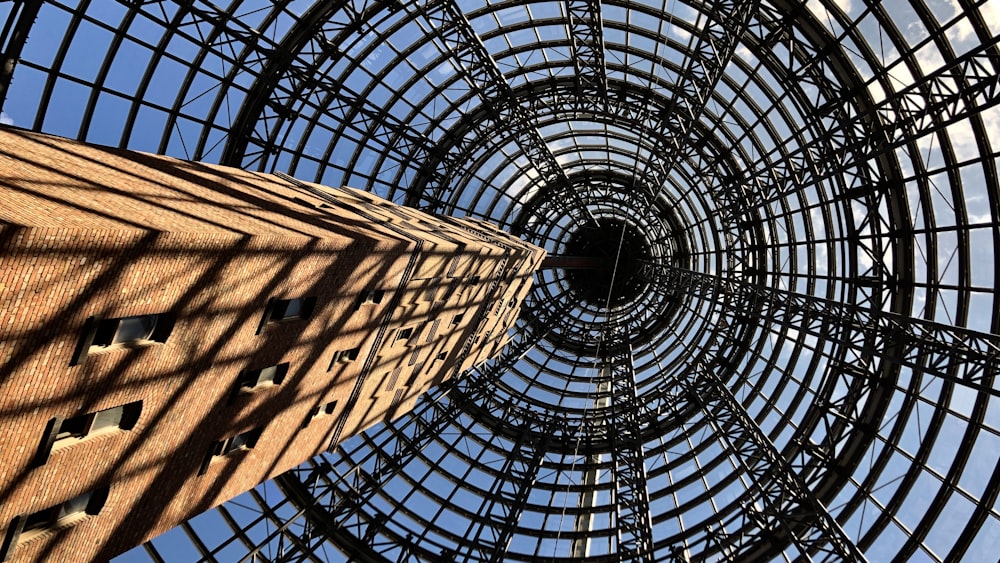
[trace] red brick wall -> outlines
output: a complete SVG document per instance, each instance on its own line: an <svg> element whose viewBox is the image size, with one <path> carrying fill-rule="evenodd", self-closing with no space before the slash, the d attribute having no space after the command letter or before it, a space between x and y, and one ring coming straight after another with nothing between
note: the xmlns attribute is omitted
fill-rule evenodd
<svg viewBox="0 0 1000 563"><path fill-rule="evenodd" d="M341 439L409 408L420 393L495 350L516 314L496 303L522 297L543 252L499 233L508 250L460 228L461 222L441 221L358 192L297 185L270 176L97 147L11 129L0 129L0 534L14 517L50 507L96 487L111 486L108 500L99 514L14 547L11 560L107 559L327 449L341 426ZM89 316L117 317L170 312L177 320L166 343L91 355L77 365L70 365ZM33 465L46 425L55 417L70 417L140 400L144 403L136 428L99 435L52 453L41 467ZM316 312L308 319L269 324L257 333L269 299L316 297ZM236 394L240 370L272 365L288 361L289 371L282 384ZM264 430L255 447L220 459L198 474L213 443L259 426ZM467 340L489 329L492 336L463 361L457 356ZM386 291L382 303L357 306L360 293L373 288ZM361 353L355 362L330 364L335 352L361 346ZM396 329L422 326L426 330L405 342L393 341ZM315 408L336 399L338 409L331 415L311 418ZM434 320L440 320L435 338L426 339ZM448 326L459 311L464 315L460 326ZM492 296L487 291L497 277L503 279ZM385 378L399 369L392 389ZM411 261L419 239L424 252ZM433 361L444 350L447 361Z"/></svg>

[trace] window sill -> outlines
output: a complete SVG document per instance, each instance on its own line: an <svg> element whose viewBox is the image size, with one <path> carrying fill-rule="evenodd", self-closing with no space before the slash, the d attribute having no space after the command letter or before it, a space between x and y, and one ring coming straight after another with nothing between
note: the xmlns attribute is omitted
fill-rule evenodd
<svg viewBox="0 0 1000 563"><path fill-rule="evenodd" d="M90 519L93 515L85 514L75 514L66 517L47 527L23 532L17 537L17 547L29 544L33 542L52 537L67 529L75 526L86 520Z"/></svg>
<svg viewBox="0 0 1000 563"><path fill-rule="evenodd" d="M198 476L203 476L207 474L216 467L227 465L227 462L231 462L240 463L252 450L252 448L242 447L241 448L221 455L213 455L198 474Z"/></svg>
<svg viewBox="0 0 1000 563"><path fill-rule="evenodd" d="M128 431L121 428L113 427L99 430L82 437L70 437L56 440L52 444L50 455L56 454L58 452L69 450L80 444L94 442L98 442L128 432Z"/></svg>
<svg viewBox="0 0 1000 563"><path fill-rule="evenodd" d="M124 350L129 350L153 347L164 344L154 340L137 341L120 343L107 346L91 346L88 350L86 357L96 356L108 354Z"/></svg>
<svg viewBox="0 0 1000 563"><path fill-rule="evenodd" d="M241 386L236 395L253 395L259 393L268 391L268 390L280 387L279 384L272 382L264 382L251 387L247 387Z"/></svg>

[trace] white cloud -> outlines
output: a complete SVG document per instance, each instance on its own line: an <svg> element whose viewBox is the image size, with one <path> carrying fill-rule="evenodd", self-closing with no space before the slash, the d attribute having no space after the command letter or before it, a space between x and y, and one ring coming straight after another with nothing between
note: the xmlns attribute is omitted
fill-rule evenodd
<svg viewBox="0 0 1000 563"><path fill-rule="evenodd" d="M14 120L6 112L0 111L0 124L5 125L15 125Z"/></svg>

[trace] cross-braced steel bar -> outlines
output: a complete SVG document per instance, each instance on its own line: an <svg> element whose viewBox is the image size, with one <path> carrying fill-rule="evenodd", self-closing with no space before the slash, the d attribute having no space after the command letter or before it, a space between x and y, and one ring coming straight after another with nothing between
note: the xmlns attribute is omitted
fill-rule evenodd
<svg viewBox="0 0 1000 563"><path fill-rule="evenodd" d="M758 11L759 0L727 0L714 3L705 26L693 49L688 53L686 62L676 84L670 104L656 120L664 122L656 128L667 133L656 136L649 158L637 172L636 176L642 179L642 184L655 190L654 197L661 189L668 175L691 140L690 133L694 123L699 119L729 61L735 52L741 38L748 28L751 20Z"/></svg>
<svg viewBox="0 0 1000 563"><path fill-rule="evenodd" d="M581 102L589 105L591 111L602 111L607 101L607 77L605 63L605 49L600 0L565 0L569 32L573 51L572 56L576 74L577 92Z"/></svg>
<svg viewBox="0 0 1000 563"><path fill-rule="evenodd" d="M250 32L252 28L227 14L192 7L193 25L207 25L211 29L220 29L234 37L223 38L230 44L240 43L239 56L234 55L231 72L260 76L254 84L253 94L238 115L221 162L240 167L266 169L282 140L283 125L308 109L318 115L326 115L338 123L347 124L371 141L379 143L398 155L401 160L420 163L428 159L434 144L426 134L401 121L386 108L377 106L364 96L334 78L329 70L350 55L337 46L346 38L362 29L363 13L383 9L389 2L373 1L352 10L350 6L344 6L348 23L311 23L305 21L280 43ZM323 9L315 8L322 13L305 17L323 21Z"/></svg>
<svg viewBox="0 0 1000 563"><path fill-rule="evenodd" d="M745 281L680 269L669 265L646 263L640 274L656 282L704 296L726 294L733 296L750 295L762 305L760 316L780 325L794 327L800 331L823 336L825 326L837 326L842 333L836 344L848 348L858 360L874 357L911 368L916 371L1000 397L1000 378L996 377L1000 367L1000 336L899 314L753 284ZM738 299L727 303L740 303Z"/></svg>
<svg viewBox="0 0 1000 563"><path fill-rule="evenodd" d="M693 365L691 377L685 380L688 400L699 406L720 440L731 453L751 481L751 489L754 495L753 502L744 506L746 521L742 537L729 539L739 541L735 553L739 554L772 542L777 550L790 541L807 560L861 562L867 559L793 468L712 369L702 365Z"/></svg>
<svg viewBox="0 0 1000 563"><path fill-rule="evenodd" d="M617 560L624 562L653 562L653 532L643 445L643 432L638 415L640 411L631 345L613 347L619 352L606 357L606 371L611 381L611 398L608 412L607 429L612 446L611 451L617 536ZM628 338L619 332L610 329L605 338Z"/></svg>
<svg viewBox="0 0 1000 563"><path fill-rule="evenodd" d="M748 167L753 189L745 192L749 200L743 204L747 207L758 207L836 176L858 193L886 189L885 185L871 185L870 175L853 173L852 169L864 170L895 149L915 142L927 135L1000 104L1000 57L998 53L999 35L974 47L935 71L914 80L912 84L898 91L889 91L884 100L860 110L850 101L867 98L868 83L852 87L836 86L829 77L835 75L827 63L828 53L821 49L810 49L808 42L797 43L796 52L810 55L793 59L795 65L789 69L788 80L820 84L831 97L820 107L803 115L801 125L791 136L806 140L796 144L796 149L785 153L783 144L761 157ZM884 68L881 75L870 79L891 81L891 68ZM823 136L805 135L810 131L826 131Z"/></svg>
<svg viewBox="0 0 1000 563"><path fill-rule="evenodd" d="M462 71L476 94L482 99L491 119L507 126L518 145L539 173L542 186L554 192L563 209L578 222L597 223L582 198L573 188L566 174L534 124L531 116L514 96L511 86L465 15L452 0L430 0L424 3L404 4L404 8L420 14L432 27L436 36L443 44L455 61L455 66ZM429 194L419 194L427 201L429 210L437 210L449 186L446 182L428 186ZM450 175L461 169L461 163L448 163L446 157L436 165L446 164L446 172L437 175ZM477 128L489 125L479 122Z"/></svg>
<svg viewBox="0 0 1000 563"><path fill-rule="evenodd" d="M523 430L509 451L498 477L476 514L480 517L478 525L472 524L464 537L472 538L470 552L464 561L487 561L495 563L503 560L544 460L548 433L546 428L528 428L529 422L525 422ZM542 436L541 441L533 443L529 440L533 436Z"/></svg>

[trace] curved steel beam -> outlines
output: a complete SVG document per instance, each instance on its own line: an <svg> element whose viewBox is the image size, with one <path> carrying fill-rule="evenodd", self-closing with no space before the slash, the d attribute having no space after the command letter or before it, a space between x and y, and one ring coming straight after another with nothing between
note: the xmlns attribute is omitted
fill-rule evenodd
<svg viewBox="0 0 1000 563"><path fill-rule="evenodd" d="M24 46L42 4L42 0L15 0L11 9L12 13L8 15L3 28L0 32L0 108L3 107L15 68L19 60Z"/></svg>

